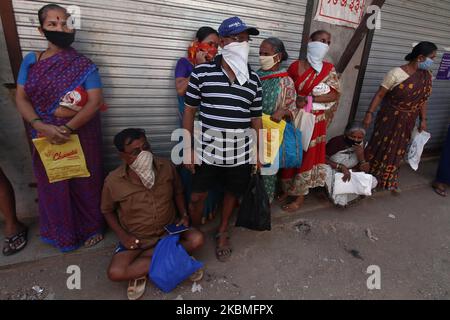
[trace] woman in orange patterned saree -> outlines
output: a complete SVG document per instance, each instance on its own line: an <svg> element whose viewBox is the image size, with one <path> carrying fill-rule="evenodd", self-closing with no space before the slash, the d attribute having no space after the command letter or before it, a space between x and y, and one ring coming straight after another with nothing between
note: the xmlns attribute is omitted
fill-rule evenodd
<svg viewBox="0 0 450 320"><path fill-rule="evenodd" d="M364 120L365 128L369 127L377 107L381 104L381 108L377 115L372 137L366 149L366 158L369 162L371 167L370 173L377 178L379 188L392 191L395 195L400 192L398 178L400 164L406 153L408 144L417 119L420 115L420 122L419 131L427 130L426 116L427 110L427 101L432 91L432 75L430 71L433 64L433 60L436 56L437 48L435 44L428 42L421 42L405 58L409 63L401 67L395 68L388 72L379 90L372 101Z"/></svg>

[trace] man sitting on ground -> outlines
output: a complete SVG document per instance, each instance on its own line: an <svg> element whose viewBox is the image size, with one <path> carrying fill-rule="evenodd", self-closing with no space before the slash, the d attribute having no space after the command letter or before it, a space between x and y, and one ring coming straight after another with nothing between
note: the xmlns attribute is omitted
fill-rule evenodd
<svg viewBox="0 0 450 320"><path fill-rule="evenodd" d="M175 223L189 225L189 220L185 206L182 184L174 166L169 160L153 156L150 146L145 135L145 131L141 129L126 129L115 136L114 143L124 163L118 168L110 173L106 179L103 191L101 208L107 222L118 237L120 242L116 249L108 270L108 277L113 281L130 281L128 291L128 298L133 299L141 298L145 290L146 278L149 271L153 250L158 241L167 235L164 226ZM202 233L194 229L190 229L180 235L180 242L189 254L203 246L204 238ZM194 281L199 281L203 274L202 269L190 278ZM177 208L182 217L177 220Z"/></svg>

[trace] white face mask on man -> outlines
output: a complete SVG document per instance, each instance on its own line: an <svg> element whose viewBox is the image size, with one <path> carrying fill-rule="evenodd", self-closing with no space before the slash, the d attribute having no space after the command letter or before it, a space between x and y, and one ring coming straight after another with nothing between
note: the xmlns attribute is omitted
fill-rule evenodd
<svg viewBox="0 0 450 320"><path fill-rule="evenodd" d="M129 166L139 177L141 181L146 188L151 189L155 182L155 173L153 163L153 156L151 152L147 151L141 151L141 152L134 162Z"/></svg>
<svg viewBox="0 0 450 320"><path fill-rule="evenodd" d="M310 64L314 70L318 73L322 72L323 65L323 61L329 50L329 46L326 44L319 41L308 42L307 57L307 59Z"/></svg>
<svg viewBox="0 0 450 320"><path fill-rule="evenodd" d="M234 42L227 45L223 47L221 51L223 58L233 71L240 85L244 85L250 78L249 70L248 66L248 62L250 47L249 43L246 41L244 42Z"/></svg>

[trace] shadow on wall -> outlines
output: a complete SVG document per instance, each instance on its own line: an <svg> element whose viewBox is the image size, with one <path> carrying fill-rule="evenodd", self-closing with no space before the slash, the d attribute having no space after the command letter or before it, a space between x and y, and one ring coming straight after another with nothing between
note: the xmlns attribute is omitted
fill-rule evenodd
<svg viewBox="0 0 450 320"><path fill-rule="evenodd" d="M16 198L17 210L19 217L32 217L37 216L37 205L35 201L37 197L36 189L30 189L29 184L35 181L32 171L30 150L28 144L22 119L19 114L14 103L14 98L15 90L9 90L4 87L4 84L14 82L11 69L10 68L8 55L1 22L0 20L0 121L0 144L1 148L0 155L0 166L11 181L15 190ZM4 217L0 214L0 221Z"/></svg>

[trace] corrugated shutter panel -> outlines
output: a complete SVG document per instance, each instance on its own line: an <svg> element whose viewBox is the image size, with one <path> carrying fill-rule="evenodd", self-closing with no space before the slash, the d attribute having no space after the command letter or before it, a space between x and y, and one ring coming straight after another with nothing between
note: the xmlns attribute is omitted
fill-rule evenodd
<svg viewBox="0 0 450 320"><path fill-rule="evenodd" d="M417 43L421 41L430 41L435 43L439 48L438 56L433 71L435 76L440 63L444 49L450 47L450 0L430 0L426 1L414 0L387 0L382 9L382 25L380 30L376 30L371 50L360 99L356 119L362 119L369 106L371 100L378 89L385 74L392 68L405 64L404 58L407 53L411 52L413 43ZM428 124L432 137L426 148L433 148L440 147L446 135L450 116L450 81L442 81L434 80L432 96L429 101L428 112Z"/></svg>
<svg viewBox="0 0 450 320"><path fill-rule="evenodd" d="M145 1L111 0L90 1L86 0L56 1L62 5L77 5L81 7L82 27L77 33L76 48L91 58L100 68L106 101L111 108L103 116L106 167L110 168L118 162L111 138L119 131L128 127L140 127L146 129L154 150L160 155L169 156L173 144L170 140L171 133L178 125L176 92L174 85L174 68L178 59L186 55L187 48L199 27L206 25L217 29L223 19L235 15L240 16L247 24L258 27L262 33L252 43L251 62L253 66L258 67L258 55L261 39L271 36L279 37L284 41L291 58L297 58L300 48L307 0L283 1L257 0L175 0L163 1L149 0ZM37 10L48 2L42 1L13 0L21 45L24 53L45 48L46 44L37 31Z"/></svg>

